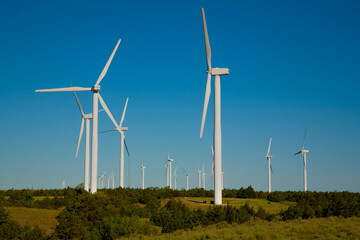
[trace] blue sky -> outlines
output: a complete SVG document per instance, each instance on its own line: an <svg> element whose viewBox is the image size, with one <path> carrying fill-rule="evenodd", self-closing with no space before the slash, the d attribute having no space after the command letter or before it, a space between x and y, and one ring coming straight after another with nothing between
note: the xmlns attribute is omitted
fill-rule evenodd
<svg viewBox="0 0 360 240"><path fill-rule="evenodd" d="M125 186L130 173L130 187L140 187L140 165L142 160L145 166L146 186L165 186L165 162L168 150L175 161L173 165L178 167L178 187L185 187L187 181L181 167L190 172L190 187L197 187L197 169L205 165L207 176L207 188L210 188L211 148L213 132L213 94L210 100L203 139L199 138L206 79L206 65L201 14L201 7L205 8L212 53L212 67L229 67L230 74L221 78L224 187L231 188L252 186L257 190L267 190L267 164L265 158L269 138L273 137L272 150L272 190L303 190L303 165L301 157L293 155L301 148L304 131L308 132L305 147L311 151L308 155L308 189L316 191L360 191L360 163L358 155L360 144L360 44L360 3L356 1L109 1L101 3L97 1L0 1L0 71L2 90L0 96L1 119L0 146L0 189L21 188L59 188L64 177L68 186L75 186L83 181L84 141L77 160L75 154L81 119L76 103L71 93L35 93L34 89L74 86L91 87L95 83L118 39L122 41L106 76L101 83L101 94L118 122L127 96L129 100L124 125L130 128L125 137L132 157L125 160ZM120 135L111 134L99 134L99 173L119 172ZM78 93L86 114L92 111L92 98L90 93ZM108 130L114 126L103 111L99 116L99 131Z"/></svg>

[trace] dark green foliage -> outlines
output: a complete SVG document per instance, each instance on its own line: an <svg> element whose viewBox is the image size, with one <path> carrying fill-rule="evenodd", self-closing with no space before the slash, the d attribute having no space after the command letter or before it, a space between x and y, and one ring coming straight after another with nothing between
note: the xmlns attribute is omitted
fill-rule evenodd
<svg viewBox="0 0 360 240"><path fill-rule="evenodd" d="M260 206L256 214L256 218L257 217L263 220L272 221L275 217L275 215L267 212Z"/></svg>
<svg viewBox="0 0 360 240"><path fill-rule="evenodd" d="M138 233L147 235L156 233L156 229L150 223L146 222L142 222L139 217L126 217L112 216L104 218L101 227L101 233L102 239L115 239L124 236L129 236L132 234Z"/></svg>
<svg viewBox="0 0 360 240"><path fill-rule="evenodd" d="M315 217L322 217L337 216L350 217L354 216L356 217L360 217L360 193L338 192L330 192L332 193L324 192L278 192L274 194L269 194L268 199L275 199L280 200L295 201L299 203L295 206L289 207L287 211L281 213L283 220L293 219L298 218L303 218L303 219Z"/></svg>
<svg viewBox="0 0 360 240"><path fill-rule="evenodd" d="M184 229L191 228L195 225L192 218L192 214L189 208L184 205L181 201L177 200L170 199L164 207L160 209L160 211L156 213L152 216L150 220L156 225L162 227L162 232L166 233L174 231L178 229Z"/></svg>

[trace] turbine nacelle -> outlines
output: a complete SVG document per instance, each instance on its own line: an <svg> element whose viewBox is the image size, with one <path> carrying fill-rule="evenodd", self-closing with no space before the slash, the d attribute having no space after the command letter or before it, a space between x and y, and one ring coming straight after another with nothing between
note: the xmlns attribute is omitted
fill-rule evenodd
<svg viewBox="0 0 360 240"><path fill-rule="evenodd" d="M100 85L94 85L91 89L91 91L95 92L99 92L100 90Z"/></svg>
<svg viewBox="0 0 360 240"><path fill-rule="evenodd" d="M228 68L213 68L210 70L206 72L210 73L213 76L217 76L228 75L230 71Z"/></svg>
<svg viewBox="0 0 360 240"><path fill-rule="evenodd" d="M92 119L93 118L93 114L91 113L89 114L85 114L83 118L86 119Z"/></svg>
<svg viewBox="0 0 360 240"><path fill-rule="evenodd" d="M265 158L272 158L274 156L272 155L269 155L265 156Z"/></svg>

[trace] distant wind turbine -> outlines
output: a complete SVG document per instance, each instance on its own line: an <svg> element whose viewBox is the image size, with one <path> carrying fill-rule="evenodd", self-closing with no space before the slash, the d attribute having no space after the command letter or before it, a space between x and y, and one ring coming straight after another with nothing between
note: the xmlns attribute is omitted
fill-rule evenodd
<svg viewBox="0 0 360 240"><path fill-rule="evenodd" d="M218 205L222 205L222 185L221 181L222 163L222 151L221 128L221 119L220 80L220 76L229 74L229 68L211 68L211 51L208 34L206 22L204 9L202 7L202 16L204 33L206 53L207 65L207 81L206 85L204 105L201 126L200 134L200 138L202 138L206 115L208 105L211 91L211 76L215 76L214 85L214 90L215 94L214 101L214 152L215 157L214 178L215 183L214 190L214 204Z"/></svg>
<svg viewBox="0 0 360 240"><path fill-rule="evenodd" d="M189 173L188 173L183 169L184 172L186 176L187 182L187 184L186 187L187 185L186 190L189 190Z"/></svg>
<svg viewBox="0 0 360 240"><path fill-rule="evenodd" d="M167 169L168 185L170 188L171 190L172 188L172 163L174 160L175 159L171 159L168 151Z"/></svg>
<svg viewBox="0 0 360 240"><path fill-rule="evenodd" d="M92 113L88 114L84 114L82 107L78 98L75 91L73 91L74 96L77 102L81 115L82 119L79 137L77 147L76 154L75 158L77 158L80 144L83 133L84 127L84 120L86 121L85 142L85 155L84 176L84 187L85 191L89 191L89 183L90 163L90 119L92 119ZM70 86L72 87L71 83Z"/></svg>
<svg viewBox="0 0 360 240"><path fill-rule="evenodd" d="M310 152L308 151L310 150L306 150L305 151L304 146L306 135L306 129L305 131L304 138L302 148L299 152L295 153L295 155L297 155L301 153L303 157L304 169L304 191L307 191L307 172L306 157L306 153Z"/></svg>
<svg viewBox="0 0 360 240"><path fill-rule="evenodd" d="M201 187L201 170L198 169L199 185L199 190Z"/></svg>
<svg viewBox="0 0 360 240"><path fill-rule="evenodd" d="M96 82L94 86L90 88L78 87L69 87L65 88L47 89L37 90L34 92L49 92L84 91L89 91L93 92L93 110L92 114L93 119L92 138L92 145L91 149L92 153L91 155L92 159L91 170L91 193L97 193L97 182L98 152L98 104L99 100L104 109L112 120L114 120L104 101L99 93L100 89L100 82L102 81L106 74L114 56L121 41L121 39L119 39L113 51L104 68Z"/></svg>
<svg viewBox="0 0 360 240"><path fill-rule="evenodd" d="M144 189L144 172L146 167L144 166L143 165L143 161L141 164L142 178L142 189Z"/></svg>
<svg viewBox="0 0 360 240"><path fill-rule="evenodd" d="M205 191L205 184L206 186L205 181L205 176L206 172L205 174L204 163L203 165L202 176L203 188Z"/></svg>
<svg viewBox="0 0 360 240"><path fill-rule="evenodd" d="M66 188L65 179L63 177L62 184L62 189L65 189Z"/></svg>
<svg viewBox="0 0 360 240"><path fill-rule="evenodd" d="M272 138L270 138L267 154L265 157L266 159L267 157L268 163L268 191L270 194L271 190L271 170L272 172L271 162L270 162L272 157L274 156L270 155L269 156L271 144L272 140Z"/></svg>
<svg viewBox="0 0 360 240"><path fill-rule="evenodd" d="M129 157L130 157L129 151L127 145L125 141L125 133L123 133L129 129L126 127L122 127L122 123L123 123L127 107L128 102L128 98L127 97L126 101L121 119L118 126L117 124L115 120L116 119L112 119L113 123L116 127L117 128L110 130L101 132L103 133L107 132L118 131L120 134L121 139L120 144L120 187L124 188L124 144L126 149L126 150Z"/></svg>

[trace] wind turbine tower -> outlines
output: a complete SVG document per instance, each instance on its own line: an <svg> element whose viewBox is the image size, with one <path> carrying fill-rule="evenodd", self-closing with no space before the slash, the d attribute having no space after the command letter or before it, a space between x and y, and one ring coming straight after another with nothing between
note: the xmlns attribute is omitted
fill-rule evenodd
<svg viewBox="0 0 360 240"><path fill-rule="evenodd" d="M307 191L307 172L306 157L306 153L310 152L308 151L310 150L306 150L305 151L304 146L306 135L306 131L305 131L303 143L302 148L299 152L295 153L295 155L297 155L301 153L303 157L304 169L304 191Z"/></svg>
<svg viewBox="0 0 360 240"><path fill-rule="evenodd" d="M143 165L143 161L141 165L142 177L142 189L144 189L144 172L146 167L144 166Z"/></svg>
<svg viewBox="0 0 360 240"><path fill-rule="evenodd" d="M267 157L268 163L268 191L270 194L271 190L271 170L272 172L271 163L271 158L274 156L270 155L269 156L271 144L272 140L272 138L270 138L267 154L265 157L266 159Z"/></svg>
<svg viewBox="0 0 360 240"><path fill-rule="evenodd" d="M169 155L169 152L168 154L168 162L167 160L168 164L167 166L168 170L168 185L170 188L171 190L172 188L172 163L174 160L175 159L171 159Z"/></svg>
<svg viewBox="0 0 360 240"><path fill-rule="evenodd" d="M201 170L198 169L199 185L199 188L201 188Z"/></svg>
<svg viewBox="0 0 360 240"><path fill-rule="evenodd" d="M92 119L92 113L88 114L84 114L82 107L78 98L75 91L73 91L74 96L77 102L82 118L81 126L80 131L76 154L75 158L77 158L80 144L84 128L84 119L86 123L85 140L85 157L84 162L85 160L84 171L84 187L85 191L89 191L89 183L90 163L90 119ZM70 86L72 87L71 83Z"/></svg>
<svg viewBox="0 0 360 240"><path fill-rule="evenodd" d="M118 131L120 134L120 176L119 183L120 187L124 188L124 146L125 146L128 156L130 157L129 151L125 140L125 133L123 133L129 129L126 127L122 127L122 123L123 123L127 107L128 102L128 98L127 97L126 101L121 119L119 123L119 126L113 117L111 113L110 112L111 117L110 117L116 127L115 129L104 131L101 133L107 132Z"/></svg>
<svg viewBox="0 0 360 240"><path fill-rule="evenodd" d="M207 81L206 85L204 105L201 126L200 134L200 138L202 138L206 115L208 105L211 91L211 76L214 76L215 80L214 81L214 121L214 160L215 164L214 169L214 179L215 183L214 188L214 204L218 205L222 205L222 184L221 180L222 166L222 151L221 128L221 105L220 80L220 76L229 74L229 68L211 68L211 52L208 34L206 22L204 9L202 7L202 16L204 33L206 54L207 64Z"/></svg>
<svg viewBox="0 0 360 240"><path fill-rule="evenodd" d="M206 175L204 168L204 163L203 166L202 175L203 187L204 191L205 189L205 173Z"/></svg>
<svg viewBox="0 0 360 240"><path fill-rule="evenodd" d="M91 170L91 193L97 193L97 182L98 152L98 103L99 100L105 111L106 111L110 118L112 117L110 112L107 107L104 101L99 93L100 89L100 82L102 81L106 74L114 56L121 41L121 39L119 39L113 51L104 68L96 82L94 86L90 88L76 87L59 88L53 89L47 89L37 90L34 92L53 92L76 91L89 91L93 92L93 109L92 116L93 120L92 131L92 145L91 149L92 153L91 154L92 159Z"/></svg>
<svg viewBox="0 0 360 240"><path fill-rule="evenodd" d="M189 188L189 173L187 173L183 168L183 170L186 175L187 183L186 187L187 185L186 189L188 192Z"/></svg>

